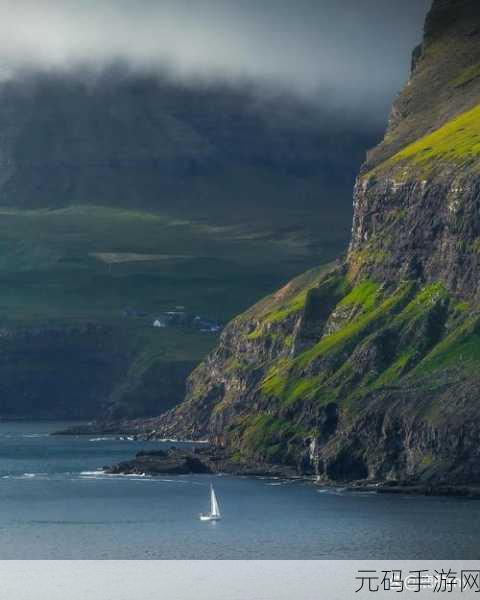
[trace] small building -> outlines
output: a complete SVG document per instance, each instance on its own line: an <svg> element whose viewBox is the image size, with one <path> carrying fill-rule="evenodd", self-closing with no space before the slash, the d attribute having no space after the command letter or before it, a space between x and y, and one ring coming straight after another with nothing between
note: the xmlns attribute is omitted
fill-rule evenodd
<svg viewBox="0 0 480 600"><path fill-rule="evenodd" d="M200 319L195 322L196 327L203 333L218 333L222 328L221 324L215 321L207 319Z"/></svg>
<svg viewBox="0 0 480 600"><path fill-rule="evenodd" d="M155 319L153 323L153 327L158 328L166 328L168 325L168 321L167 319L163 317L158 317L160 318Z"/></svg>
<svg viewBox="0 0 480 600"><path fill-rule="evenodd" d="M222 326L219 322L179 310L172 311L169 311L158 316L153 322L153 327L158 328L177 327L197 329L203 333L217 333L222 330Z"/></svg>

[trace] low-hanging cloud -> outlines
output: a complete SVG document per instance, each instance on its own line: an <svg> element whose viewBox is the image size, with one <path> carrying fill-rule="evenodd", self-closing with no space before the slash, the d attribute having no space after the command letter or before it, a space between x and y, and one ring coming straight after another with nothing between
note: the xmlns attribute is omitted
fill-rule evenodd
<svg viewBox="0 0 480 600"><path fill-rule="evenodd" d="M367 107L370 115L383 117L387 107L408 73L410 51L420 38L423 17L429 0L0 0L0 58L5 77L25 68L64 70L81 65L93 65L100 70L116 59L126 60L134 69L161 70L181 79L218 80L250 79L354 110L360 106Z"/></svg>

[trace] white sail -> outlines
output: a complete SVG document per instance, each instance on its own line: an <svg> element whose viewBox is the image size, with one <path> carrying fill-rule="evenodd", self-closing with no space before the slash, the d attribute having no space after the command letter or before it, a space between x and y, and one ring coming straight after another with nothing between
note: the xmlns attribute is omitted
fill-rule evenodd
<svg viewBox="0 0 480 600"><path fill-rule="evenodd" d="M219 507L213 486L211 486L211 515L214 517L220 517L220 512Z"/></svg>
<svg viewBox="0 0 480 600"><path fill-rule="evenodd" d="M209 513L205 514L200 514L200 520L205 521L217 521L221 519L220 509L218 503L213 486L211 483L210 487L210 491L211 509Z"/></svg>

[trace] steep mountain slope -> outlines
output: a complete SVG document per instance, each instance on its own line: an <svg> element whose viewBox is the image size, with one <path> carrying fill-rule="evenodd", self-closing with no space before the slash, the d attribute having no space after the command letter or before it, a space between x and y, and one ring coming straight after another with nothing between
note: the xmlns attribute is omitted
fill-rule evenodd
<svg viewBox="0 0 480 600"><path fill-rule="evenodd" d="M218 336L182 328L155 331L151 325L158 314L183 305L188 312L224 323L302 270L331 258L347 245L350 216L348 197L364 148L377 136L298 99L270 96L257 86L184 84L130 70L120 63L103 72L25 72L0 83L0 417L39 417L152 416L172 407L184 397L186 376L214 345Z"/></svg>
<svg viewBox="0 0 480 600"><path fill-rule="evenodd" d="M88 72L57 73L53 72L25 73L0 84L0 205L35 208L87 204L166 211L176 214L187 210L189 218L215 215L232 220L232 206L236 207L237 223L262 206L266 209L311 208L323 204L326 211L339 203L348 211L349 188L367 143L371 143L377 132L363 131L338 114L295 98L270 94L259 85L183 84L161 77L133 72L125 65L117 64L99 74Z"/></svg>
<svg viewBox="0 0 480 600"><path fill-rule="evenodd" d="M301 276L236 319L224 331L219 347L191 374L187 402L152 424L158 435L176 435L210 439L232 450L235 461L293 464L301 472L315 474L326 479L419 480L454 483L480 481L480 396L480 321L478 287L480 272L480 6L476 0L434 0L426 24L423 44L415 50L411 78L396 101L384 141L370 153L355 187L352 239L346 260Z"/></svg>

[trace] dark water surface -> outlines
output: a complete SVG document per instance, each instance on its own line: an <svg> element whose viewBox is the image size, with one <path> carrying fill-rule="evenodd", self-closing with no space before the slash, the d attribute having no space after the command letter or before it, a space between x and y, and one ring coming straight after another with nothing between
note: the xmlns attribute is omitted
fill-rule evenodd
<svg viewBox="0 0 480 600"><path fill-rule="evenodd" d="M104 437L51 437L47 433L64 425L56 423L1 423L0 429L0 559L418 559L478 559L480 552L480 501L449 498L430 498L351 493L340 490L319 490L309 483L267 479L218 476L213 479L224 517L219 523L201 523L197 515L208 508L208 487L212 478L206 476L150 477L108 476L99 471L103 466L132 457L138 450L165 447L162 443L125 441Z"/></svg>

